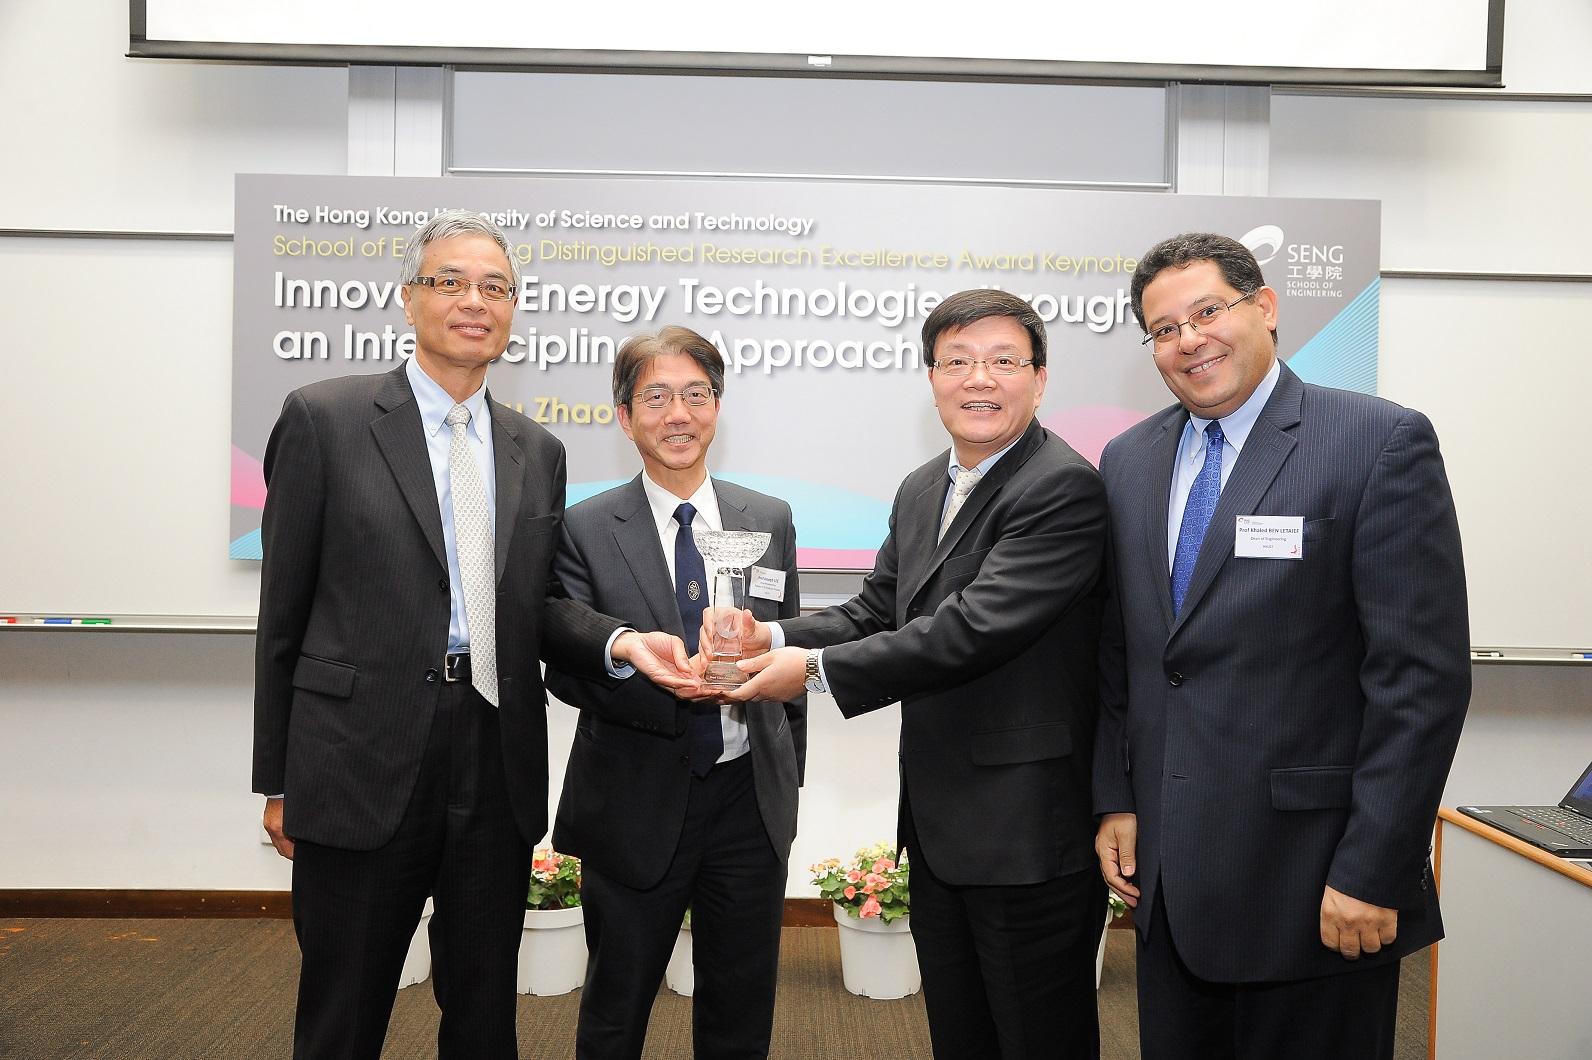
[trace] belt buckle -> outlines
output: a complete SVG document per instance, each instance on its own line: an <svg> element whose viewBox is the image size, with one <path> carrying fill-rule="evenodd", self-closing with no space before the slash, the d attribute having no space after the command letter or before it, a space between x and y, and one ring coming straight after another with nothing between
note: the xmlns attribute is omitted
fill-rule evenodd
<svg viewBox="0 0 1592 1060"><path fill-rule="evenodd" d="M469 653L453 653L445 656L444 675L444 681L448 683L456 683L464 679L462 672L469 660Z"/></svg>

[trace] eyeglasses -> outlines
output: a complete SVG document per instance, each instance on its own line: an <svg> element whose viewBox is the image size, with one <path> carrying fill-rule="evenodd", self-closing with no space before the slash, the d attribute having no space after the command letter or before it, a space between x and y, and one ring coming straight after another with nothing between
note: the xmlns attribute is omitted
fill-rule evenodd
<svg viewBox="0 0 1592 1060"><path fill-rule="evenodd" d="M649 409L660 410L670 406L676 397L683 399L688 406L701 407L712 401L717 391L712 387L705 384L692 384L678 391L665 386L648 387L632 395L632 402L638 402Z"/></svg>
<svg viewBox="0 0 1592 1060"><path fill-rule="evenodd" d="M937 360L933 362L934 369L946 377L957 378L970 376L978 365L984 365L990 374L1008 376L1017 374L1022 368L1034 363L1032 358L1019 358L1014 356L1002 355L993 358L979 359L956 357Z"/></svg>
<svg viewBox="0 0 1592 1060"><path fill-rule="evenodd" d="M513 298L517 289L516 285L499 280L470 281L458 276L450 275L439 276L416 276L411 282L418 285L429 287L439 294L449 297L462 297L472 286L478 291L483 299L494 301L507 301Z"/></svg>
<svg viewBox="0 0 1592 1060"><path fill-rule="evenodd" d="M1170 349L1179 343L1183 326L1188 325L1196 334L1221 320L1227 312L1256 293L1252 291L1242 295L1231 303L1216 302L1198 309L1186 320L1176 324L1170 323L1164 324L1150 330L1140 344L1144 345L1153 342L1157 351Z"/></svg>

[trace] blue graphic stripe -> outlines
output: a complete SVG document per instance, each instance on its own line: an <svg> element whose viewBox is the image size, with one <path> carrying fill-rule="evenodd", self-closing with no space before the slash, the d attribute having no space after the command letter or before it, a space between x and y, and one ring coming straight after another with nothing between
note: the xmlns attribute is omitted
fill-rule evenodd
<svg viewBox="0 0 1592 1060"><path fill-rule="evenodd" d="M1287 363L1303 379L1313 383L1370 394L1376 393L1379 331L1379 301L1380 279L1376 278L1298 351Z"/></svg>
<svg viewBox="0 0 1592 1060"><path fill-rule="evenodd" d="M260 561L263 557L263 551L261 541L261 532L258 528L230 542L228 553L229 558L237 560L249 560Z"/></svg>

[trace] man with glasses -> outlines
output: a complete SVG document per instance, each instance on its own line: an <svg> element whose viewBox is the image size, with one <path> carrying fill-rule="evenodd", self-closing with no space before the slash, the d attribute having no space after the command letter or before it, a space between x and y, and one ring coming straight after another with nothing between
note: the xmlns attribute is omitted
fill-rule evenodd
<svg viewBox="0 0 1592 1060"><path fill-rule="evenodd" d="M548 688L581 711L552 837L557 848L582 858L584 920L590 957L580 1008L575 1055L583 1060L639 1058L653 1002L686 910L690 909L695 971L693 1007L694 1056L702 1059L767 1056L772 1026L783 901L806 745L806 702L800 683L777 701L727 705L693 704L641 680L590 680L550 667ZM795 535L787 503L707 474L724 384L724 360L710 341L681 326L623 342L613 365L613 399L620 426L639 452L643 469L632 481L571 507L554 570L571 595L601 610L630 616L639 628L683 634L692 651L715 586L692 534L697 529L762 532L771 535L767 550L748 571L749 607L761 619L792 618L800 611Z"/></svg>
<svg viewBox="0 0 1592 1060"><path fill-rule="evenodd" d="M507 348L516 284L504 233L480 214L451 210L418 229L401 264L402 302L416 339L414 358L393 371L318 382L289 394L268 443L256 670L254 790L267 796L263 822L280 854L293 860L293 911L302 960L294 1041L295 1057L378 1057L406 951L428 895L435 899L430 931L441 1057L516 1057L515 974L532 847L546 831L547 743L539 655L590 677L639 671L684 695L697 690L680 640L661 633L640 634L568 597L550 572L564 505L564 449L546 430L488 398L486 367Z"/></svg>
<svg viewBox="0 0 1592 1060"><path fill-rule="evenodd" d="M906 477L897 495L887 536L857 598L807 617L748 626L748 649L775 648L741 666L758 674L731 698L779 699L801 686L831 693L848 718L901 701L899 838L911 857L912 936L918 952L934 1054L939 1060L1096 1057L1099 1051L1093 963L1106 905L1091 849L1090 758L1097 712L1096 667L1103 593L1102 560L1107 531L1104 489L1095 468L1034 418L1047 384L1045 326L1029 303L1005 292L980 289L951 295L924 321L922 347L933 399L953 445Z"/></svg>
<svg viewBox="0 0 1592 1060"><path fill-rule="evenodd" d="M1140 1036L1147 1058L1391 1058L1400 958L1439 939L1442 931L1427 855L1438 802L1459 737L1470 686L1465 583L1456 517L1435 434L1426 417L1382 399L1305 384L1276 357L1278 301L1250 251L1231 238L1198 232L1167 239L1139 260L1131 300L1155 365L1179 402L1114 439L1101 458L1112 512L1113 590L1102 648L1102 711L1096 750L1097 850L1105 880L1137 908Z"/></svg>

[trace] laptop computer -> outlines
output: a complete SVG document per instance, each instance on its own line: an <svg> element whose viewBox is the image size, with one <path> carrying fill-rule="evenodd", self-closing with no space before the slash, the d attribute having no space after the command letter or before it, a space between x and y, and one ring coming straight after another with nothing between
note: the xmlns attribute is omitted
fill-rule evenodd
<svg viewBox="0 0 1592 1060"><path fill-rule="evenodd" d="M1539 848L1567 859L1592 859L1592 763L1587 768L1557 806L1459 806L1459 811Z"/></svg>

